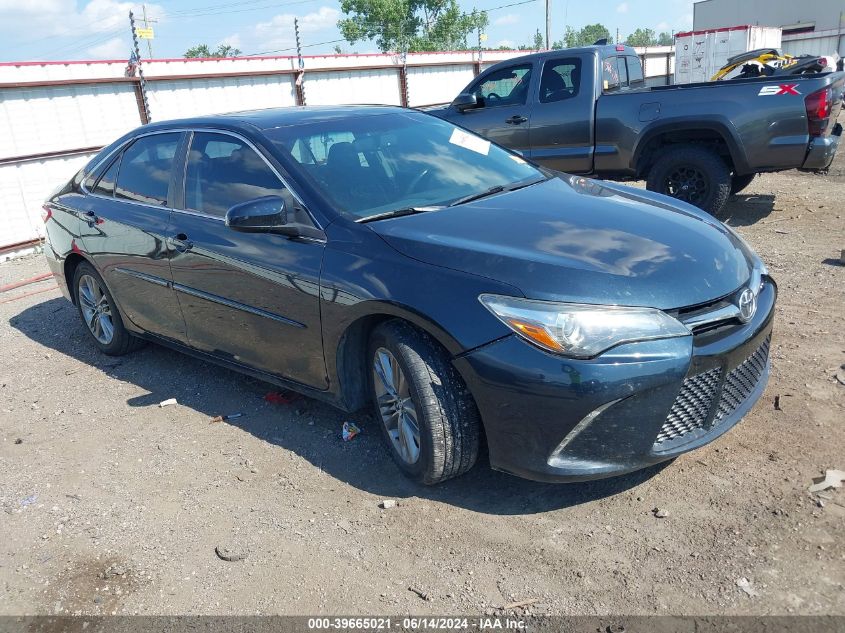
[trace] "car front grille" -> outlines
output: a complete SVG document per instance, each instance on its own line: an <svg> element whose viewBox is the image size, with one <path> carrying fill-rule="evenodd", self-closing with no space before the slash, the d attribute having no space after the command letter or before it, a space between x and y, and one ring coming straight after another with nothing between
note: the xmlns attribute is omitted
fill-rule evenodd
<svg viewBox="0 0 845 633"><path fill-rule="evenodd" d="M717 367L687 378L655 440L654 446L655 450L664 450L681 444L719 425L741 406L751 395L764 373L769 353L770 339L768 336L759 347L739 365L732 370L722 379L722 367ZM717 395L719 399L714 414L713 404Z"/></svg>

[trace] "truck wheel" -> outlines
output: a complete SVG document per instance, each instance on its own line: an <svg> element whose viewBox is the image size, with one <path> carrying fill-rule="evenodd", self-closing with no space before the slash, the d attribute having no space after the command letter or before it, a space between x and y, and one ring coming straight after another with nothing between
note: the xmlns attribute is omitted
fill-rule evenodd
<svg viewBox="0 0 845 633"><path fill-rule="evenodd" d="M749 174L741 176L733 175L731 183L731 195L736 194L745 189L755 178L756 174L752 173L753 174Z"/></svg>
<svg viewBox="0 0 845 633"><path fill-rule="evenodd" d="M728 167L719 155L705 147L690 145L682 145L668 148L651 168L648 175L647 186L649 190L667 195L692 204L714 215L720 212L728 199L731 187L731 176Z"/></svg>
<svg viewBox="0 0 845 633"><path fill-rule="evenodd" d="M371 336L369 348L370 385L375 407L375 414L394 460L406 476L420 483L431 485L465 473L474 465L478 455L480 428L479 415L475 404L464 383L445 352L431 337L402 321L394 320L380 325Z"/></svg>

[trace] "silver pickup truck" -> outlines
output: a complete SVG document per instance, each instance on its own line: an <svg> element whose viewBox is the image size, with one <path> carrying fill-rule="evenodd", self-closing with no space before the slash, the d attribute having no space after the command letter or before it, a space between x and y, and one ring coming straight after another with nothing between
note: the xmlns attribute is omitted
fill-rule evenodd
<svg viewBox="0 0 845 633"><path fill-rule="evenodd" d="M632 48L617 44L542 52L504 61L481 72L449 105L427 111L469 129L554 170L619 179L646 179L648 188L691 203L716 215L730 196L747 186L757 173L794 169L824 171L833 160L843 129L836 119L842 106L845 73L839 72L646 88L640 60Z"/></svg>

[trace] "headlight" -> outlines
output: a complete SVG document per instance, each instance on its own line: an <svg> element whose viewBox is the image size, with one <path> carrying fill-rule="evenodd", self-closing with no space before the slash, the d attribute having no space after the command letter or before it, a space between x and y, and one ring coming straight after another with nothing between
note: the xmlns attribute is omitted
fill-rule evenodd
<svg viewBox="0 0 845 633"><path fill-rule="evenodd" d="M546 350L575 358L591 358L617 345L623 343L691 335L690 330L679 321L660 310L652 308L605 306L540 301L488 294L478 297L482 304L517 334Z"/></svg>

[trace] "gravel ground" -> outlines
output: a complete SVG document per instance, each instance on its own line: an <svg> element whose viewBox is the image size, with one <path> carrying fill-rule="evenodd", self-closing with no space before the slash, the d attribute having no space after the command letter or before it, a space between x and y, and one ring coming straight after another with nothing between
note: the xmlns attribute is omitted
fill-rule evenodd
<svg viewBox="0 0 845 633"><path fill-rule="evenodd" d="M271 386L154 345L119 360L95 353L74 310L49 280L0 294L0 536L0 614L315 614L489 613L512 601L537 600L524 610L537 614L845 614L845 493L839 489L813 496L806 488L826 469L845 469L845 313L845 267L838 264L845 241L845 152L841 153L828 176L788 173L761 176L731 202L724 218L756 247L780 285L770 387L742 424L714 443L664 466L614 480L570 485L542 485L491 471L483 459L468 475L435 488L418 487L401 478L368 414L352 416L364 432L346 444L339 437L344 414L312 400L273 405L263 399ZM32 277L48 269L40 256L0 264L0 285ZM244 416L227 422L211 422L213 417L238 412ZM176 397L178 404L160 409L158 402ZM379 508L383 499L397 500L395 507Z"/></svg>

